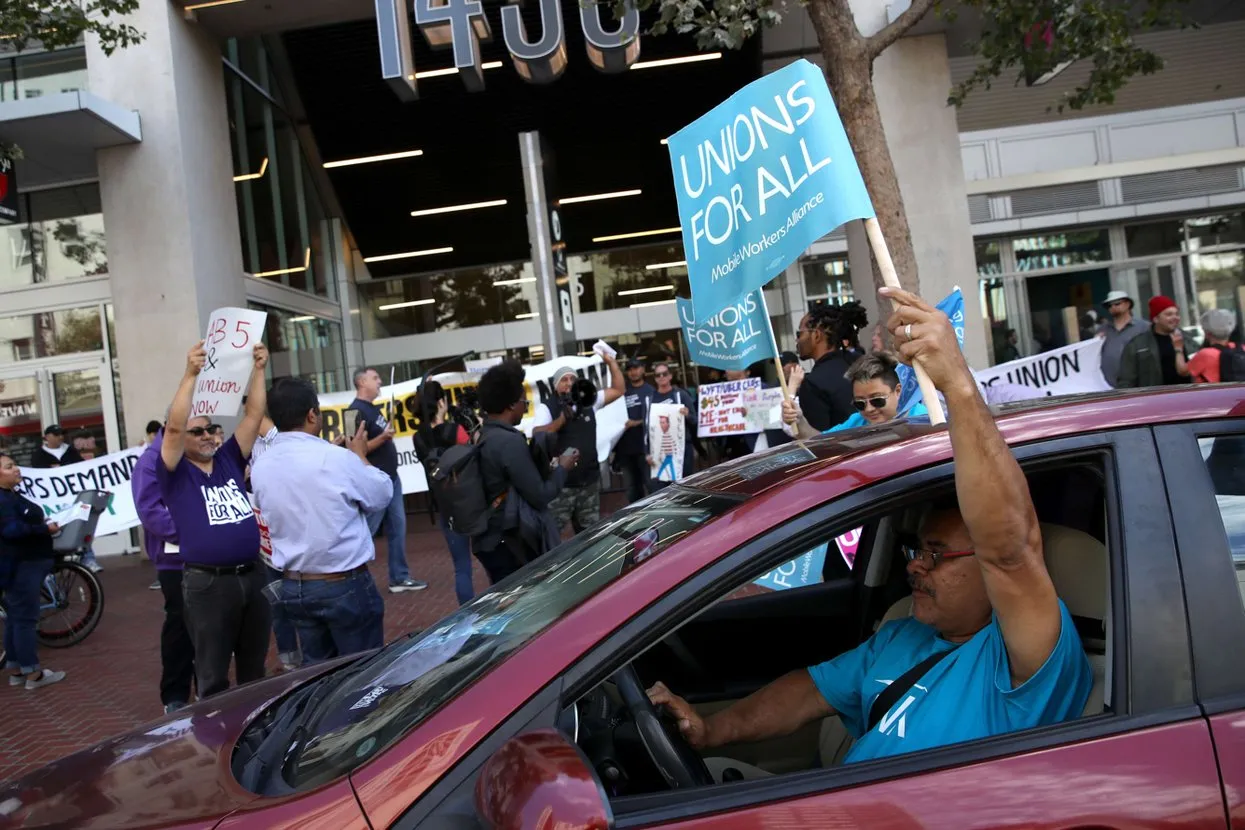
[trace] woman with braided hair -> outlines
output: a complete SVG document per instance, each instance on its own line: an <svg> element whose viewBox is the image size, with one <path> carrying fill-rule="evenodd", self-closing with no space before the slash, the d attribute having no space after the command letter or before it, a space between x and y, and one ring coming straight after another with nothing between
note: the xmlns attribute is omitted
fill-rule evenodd
<svg viewBox="0 0 1245 830"><path fill-rule="evenodd" d="M800 407L809 423L818 431L824 431L841 423L854 414L852 385L845 375L860 351L858 332L868 324L867 315L860 303L853 301L841 305L822 303L812 306L801 322L797 337L797 349L801 358L814 360L814 365L798 388L791 391L800 396Z"/></svg>

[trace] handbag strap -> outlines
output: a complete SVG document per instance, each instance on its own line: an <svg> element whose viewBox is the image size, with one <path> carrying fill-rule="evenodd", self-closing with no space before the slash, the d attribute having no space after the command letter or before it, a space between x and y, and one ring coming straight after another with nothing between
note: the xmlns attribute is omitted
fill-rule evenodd
<svg viewBox="0 0 1245 830"><path fill-rule="evenodd" d="M933 653L912 667L896 680L889 684L875 700L870 710L867 731L871 731L899 699L906 693L931 669L956 649L953 648Z"/></svg>

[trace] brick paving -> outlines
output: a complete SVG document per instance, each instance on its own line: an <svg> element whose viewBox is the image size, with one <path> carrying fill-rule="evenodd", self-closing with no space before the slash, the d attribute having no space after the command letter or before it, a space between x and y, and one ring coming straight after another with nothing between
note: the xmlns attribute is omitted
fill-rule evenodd
<svg viewBox="0 0 1245 830"><path fill-rule="evenodd" d="M69 674L62 683L31 692L0 683L0 782L161 716L158 684L160 672L159 633L163 618L162 593L148 589L156 577L154 569L144 556L102 557L105 568L99 575L105 591L105 610L98 628L83 642L67 649L40 649L41 663ZM386 603L385 627L388 640L433 623L455 608L452 560L441 534L423 513L408 516L407 558L414 576L430 583L425 591L391 594L386 591L385 542L378 540L372 571ZM476 562L474 583L478 592L487 585L487 577ZM270 673L279 671L274 643L268 661Z"/></svg>

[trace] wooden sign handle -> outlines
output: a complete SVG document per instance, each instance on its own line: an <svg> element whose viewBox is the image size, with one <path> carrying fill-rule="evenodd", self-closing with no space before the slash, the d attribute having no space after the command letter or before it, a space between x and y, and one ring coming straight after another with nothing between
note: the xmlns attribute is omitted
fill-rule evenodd
<svg viewBox="0 0 1245 830"><path fill-rule="evenodd" d="M894 265L879 224L876 218L870 218L863 220L869 241L886 286L897 289L901 288ZM925 371L920 365L914 362L912 366L928 412L931 424L937 425L945 423L946 419L937 390Z"/></svg>

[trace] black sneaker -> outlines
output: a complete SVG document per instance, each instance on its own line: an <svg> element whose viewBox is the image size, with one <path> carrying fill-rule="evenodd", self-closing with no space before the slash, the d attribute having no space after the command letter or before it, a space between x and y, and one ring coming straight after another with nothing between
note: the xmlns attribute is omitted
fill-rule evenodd
<svg viewBox="0 0 1245 830"><path fill-rule="evenodd" d="M395 593L413 591L421 591L428 587L426 582L421 581L408 578L399 583L390 585L388 589L390 593Z"/></svg>

